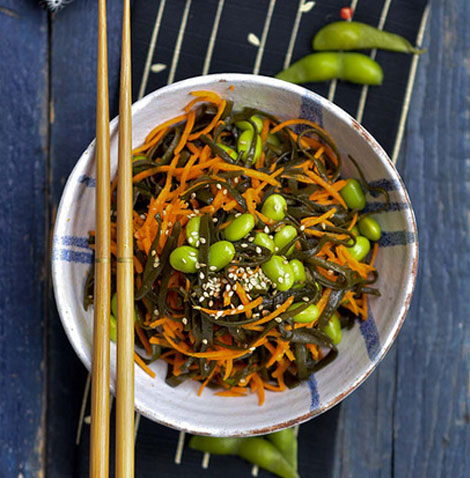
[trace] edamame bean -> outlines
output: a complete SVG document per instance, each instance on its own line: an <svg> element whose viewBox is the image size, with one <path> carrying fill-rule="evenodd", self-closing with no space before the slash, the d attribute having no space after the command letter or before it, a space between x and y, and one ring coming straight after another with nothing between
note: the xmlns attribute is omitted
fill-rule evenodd
<svg viewBox="0 0 470 478"><path fill-rule="evenodd" d="M356 237L356 244L353 246L347 248L348 252L359 262L363 260L366 257L370 250L370 241L365 237L360 235Z"/></svg>
<svg viewBox="0 0 470 478"><path fill-rule="evenodd" d="M366 199L361 186L358 180L354 179L348 179L346 185L340 190L340 194L349 208L355 210L361 210L365 207L366 203Z"/></svg>
<svg viewBox="0 0 470 478"><path fill-rule="evenodd" d="M216 145L226 152L233 160L237 160L238 158L236 151L224 144L220 143L216 143Z"/></svg>
<svg viewBox="0 0 470 478"><path fill-rule="evenodd" d="M233 259L235 255L235 249L232 243L227 241L218 241L211 245L209 249L209 269L212 271L219 271L230 263Z"/></svg>
<svg viewBox="0 0 470 478"><path fill-rule="evenodd" d="M338 315L335 313L333 313L326 326L323 328L323 332L327 335L332 339L334 345L340 344L342 337L342 333L340 321Z"/></svg>
<svg viewBox="0 0 470 478"><path fill-rule="evenodd" d="M117 327L116 323L117 319L116 320L117 314L117 293L114 293L112 297L111 304L111 318L115 321L114 325L115 329ZM137 320L137 314L135 308L134 309L134 322L138 321ZM110 326L112 327L112 323ZM111 328L110 332L112 332Z"/></svg>
<svg viewBox="0 0 470 478"><path fill-rule="evenodd" d="M115 316L111 314L110 317L110 324L109 322L110 327L109 331L110 335L110 340L114 342L117 342L117 322Z"/></svg>
<svg viewBox="0 0 470 478"><path fill-rule="evenodd" d="M226 437L197 436L197 435L191 437L188 444L189 448L203 452L220 455L234 455L238 454L238 451L242 438Z"/></svg>
<svg viewBox="0 0 470 478"><path fill-rule="evenodd" d="M347 50L370 49L376 48L405 53L421 53L424 51L413 47L410 42L400 36L374 27L363 23L352 21L347 22L341 21L328 24L317 32L313 40L313 50L325 50L329 51L336 50L346 51Z"/></svg>
<svg viewBox="0 0 470 478"><path fill-rule="evenodd" d="M318 307L314 304L310 304L307 308L292 317L295 322L302 323L307 323L311 322L315 320L319 317L320 313ZM305 304L302 303L293 303L288 309L288 311L293 310Z"/></svg>
<svg viewBox="0 0 470 478"><path fill-rule="evenodd" d="M294 259L290 261L289 262L289 266L290 265L294 273L294 279L295 283L302 283L306 281L306 275L305 268L303 264L300 260Z"/></svg>
<svg viewBox="0 0 470 478"><path fill-rule="evenodd" d="M263 271L270 280L274 283L278 290L283 291L289 290L294 283L294 273L292 269L287 260L282 257L277 255L274 255L266 262L261 265Z"/></svg>
<svg viewBox="0 0 470 478"><path fill-rule="evenodd" d="M285 214L287 210L287 203L284 197L279 194L271 194L264 202L262 208L262 214L271 219L275 221L280 221L285 218Z"/></svg>
<svg viewBox="0 0 470 478"><path fill-rule="evenodd" d="M351 229L351 233L356 237L361 234L360 233L358 228L356 225ZM354 243L353 239L350 239L348 242L348 244L350 247L354 245Z"/></svg>
<svg viewBox="0 0 470 478"><path fill-rule="evenodd" d="M180 246L172 251L170 255L170 263L173 268L179 271L186 273L194 273L197 271L196 267L197 261L198 263L199 252L197 249L191 246Z"/></svg>
<svg viewBox="0 0 470 478"><path fill-rule="evenodd" d="M261 246L266 248L272 252L274 252L275 248L275 246L274 242L269 236L269 235L263 232L258 232L255 237L253 244L256 245Z"/></svg>
<svg viewBox="0 0 470 478"><path fill-rule="evenodd" d="M283 430L269 434L266 437L281 453L291 466L297 471L297 439L294 432L294 428L288 428Z"/></svg>
<svg viewBox="0 0 470 478"><path fill-rule="evenodd" d="M290 225L286 225L279 231L275 234L274 238L274 242L276 249L277 247L276 251L280 251L297 236L297 231L294 227ZM294 245L293 244L286 253L286 255L291 255L294 249Z"/></svg>
<svg viewBox="0 0 470 478"><path fill-rule="evenodd" d="M334 79L336 78L359 84L380 85L383 80L383 71L379 64L368 56L358 53L326 52L309 54L302 58L283 71L277 74L276 78L294 83L319 82Z"/></svg>
<svg viewBox="0 0 470 478"><path fill-rule="evenodd" d="M273 444L266 440L260 437L251 437L247 438L243 438L239 445L239 449L238 452L239 456L254 464L255 464L283 478L298 478L298 474Z"/></svg>
<svg viewBox="0 0 470 478"><path fill-rule="evenodd" d="M258 134L260 134L263 128L263 120L259 117L255 115L253 115L250 119L255 125ZM235 126L244 131L245 130L253 130L252 126L249 121L243 120L244 121L239 121L235 122Z"/></svg>
<svg viewBox="0 0 470 478"><path fill-rule="evenodd" d="M247 129L240 135L237 144L238 153L243 152L242 159L246 160L250 151L254 135L253 130ZM260 136L256 133L256 142L255 149L251 164L255 163L261 154L262 150L262 145Z"/></svg>
<svg viewBox="0 0 470 478"><path fill-rule="evenodd" d="M194 247L199 247L199 240L200 236L199 235L200 223L201 219L199 215L190 219L186 226L186 237L188 244Z"/></svg>
<svg viewBox="0 0 470 478"><path fill-rule="evenodd" d="M359 229L361 234L370 240L374 241L378 241L381 236L381 229L379 223L375 219L370 216L366 216L359 220Z"/></svg>
<svg viewBox="0 0 470 478"><path fill-rule="evenodd" d="M244 237L254 228L255 224L255 220L254 216L248 213L245 213L235 218L225 229L225 238L232 242L238 241Z"/></svg>

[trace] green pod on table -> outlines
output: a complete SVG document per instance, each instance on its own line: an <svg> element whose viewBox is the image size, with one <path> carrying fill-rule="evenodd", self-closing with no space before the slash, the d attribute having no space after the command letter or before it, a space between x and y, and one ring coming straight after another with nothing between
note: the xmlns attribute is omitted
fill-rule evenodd
<svg viewBox="0 0 470 478"><path fill-rule="evenodd" d="M189 448L207 453L222 455L237 455L242 438L226 437L219 437L201 436L193 435L189 441Z"/></svg>
<svg viewBox="0 0 470 478"><path fill-rule="evenodd" d="M245 213L235 218L225 229L224 233L227 240L233 242L240 240L248 234L254 228L255 224L255 220L254 216L248 213Z"/></svg>
<svg viewBox="0 0 470 478"><path fill-rule="evenodd" d="M333 313L327 324L323 327L322 331L331 338L334 345L340 344L342 337L342 332L341 327L340 320L337 314Z"/></svg>
<svg viewBox="0 0 470 478"><path fill-rule="evenodd" d="M370 216L365 216L359 220L358 225L360 233L368 239L372 241L379 241L381 234L381 228L379 224L375 219Z"/></svg>
<svg viewBox="0 0 470 478"><path fill-rule="evenodd" d="M296 471L273 444L266 440L260 437L251 437L247 438L242 438L240 443L238 452L239 456L252 463L273 473L282 478L298 478L298 475Z"/></svg>
<svg viewBox="0 0 470 478"><path fill-rule="evenodd" d="M170 264L174 269L184 273L195 273L197 270L196 265L199 259L199 251L195 248L191 246L180 246L173 250L170 255Z"/></svg>
<svg viewBox="0 0 470 478"><path fill-rule="evenodd" d="M266 276L274 283L278 290L283 291L289 290L293 286L294 282L294 273L292 269L287 260L282 257L277 255L273 255L270 259L261 265L261 267Z"/></svg>
<svg viewBox="0 0 470 478"><path fill-rule="evenodd" d="M382 84L383 78L383 71L379 64L368 56L358 53L326 52L321 52L308 55L299 60L286 69L275 76L276 78L294 83L320 82L335 79L343 80L358 84L377 85Z"/></svg>
<svg viewBox="0 0 470 478"><path fill-rule="evenodd" d="M348 252L359 262L365 258L369 252L371 247L369 240L365 237L360 235L356 237L356 244L350 247L347 247Z"/></svg>
<svg viewBox="0 0 470 478"><path fill-rule="evenodd" d="M211 245L209 249L209 271L219 271L230 263L233 259L235 255L235 248L231 242L227 241L218 241Z"/></svg>
<svg viewBox="0 0 470 478"><path fill-rule="evenodd" d="M271 219L275 221L279 221L284 220L287 209L287 203L284 197L279 194L272 194L267 197L262 206L262 214Z"/></svg>
<svg viewBox="0 0 470 478"><path fill-rule="evenodd" d="M266 435L266 438L277 448L292 467L296 472L297 470L298 449L297 440L293 428L288 428L283 430L282 430Z"/></svg>
<svg viewBox="0 0 470 478"><path fill-rule="evenodd" d="M350 21L337 21L329 24L319 30L312 41L313 49L320 51L326 51L339 50L343 51L365 49L381 49L405 53L423 53L424 50L413 47L411 43L400 35L394 34L360 22Z"/></svg>
<svg viewBox="0 0 470 478"><path fill-rule="evenodd" d="M186 239L189 245L195 247L199 247L199 237L200 239L199 232L201 219L200 215L195 217L191 218L188 222L186 226Z"/></svg>
<svg viewBox="0 0 470 478"><path fill-rule="evenodd" d="M274 252L275 248L275 245L273 239L267 234L263 232L258 232L255 237L253 244L256 245L264 247L272 252Z"/></svg>
<svg viewBox="0 0 470 478"><path fill-rule="evenodd" d="M353 210L362 210L366 205L366 199L361 185L358 180L354 179L348 179L346 184L339 192L348 207Z"/></svg>
<svg viewBox="0 0 470 478"><path fill-rule="evenodd" d="M286 225L274 235L274 243L276 248L276 252L282 250L286 246L297 236L297 232L296 228L290 225ZM290 255L294 250L294 245L292 245L286 253L286 255Z"/></svg>

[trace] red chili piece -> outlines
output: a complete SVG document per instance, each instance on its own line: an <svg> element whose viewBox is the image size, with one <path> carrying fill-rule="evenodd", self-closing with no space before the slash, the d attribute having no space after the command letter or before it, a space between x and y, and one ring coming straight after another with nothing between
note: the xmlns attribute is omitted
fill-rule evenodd
<svg viewBox="0 0 470 478"><path fill-rule="evenodd" d="M341 7L340 14L341 18L344 20L350 21L352 19L353 15L353 9L350 7L343 7L342 9Z"/></svg>

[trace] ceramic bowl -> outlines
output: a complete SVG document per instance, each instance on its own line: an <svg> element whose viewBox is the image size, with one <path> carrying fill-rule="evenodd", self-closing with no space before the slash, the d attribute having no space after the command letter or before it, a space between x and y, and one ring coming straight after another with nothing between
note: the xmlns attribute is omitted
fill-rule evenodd
<svg viewBox="0 0 470 478"><path fill-rule="evenodd" d="M177 115L188 102L192 90L211 90L235 102L235 108L253 106L274 114L283 119L302 117L320 124L335 140L344 159L344 176L358 176L346 156L350 153L358 162L368 181L388 189L392 208L376 216L383 231L376 266L380 274L377 286L381 289L382 296L369 298L369 318L343 334L337 359L297 388L280 393L267 391L265 405L259 407L257 395L233 398L217 396L207 387L201 396L197 397L198 383L189 381L174 389L165 384L166 364L160 360L151 365L157 376L153 380L136 365L135 372L135 407L143 415L164 425L194 433L220 436L260 434L301 423L331 408L359 386L371 373L389 349L402 325L409 306L416 277L418 251L417 232L413 211L402 180L387 155L370 134L348 114L327 100L301 87L271 78L237 74L219 74L185 80L151 93L133 106L133 146L138 146L154 126ZM60 203L55 226L52 255L55 296L62 323L72 345L85 366L90 370L92 357L92 310L85 311L82 304L85 278L92 263L93 255L87 244L88 231L95 228L94 141L82 155L69 177ZM118 120L111 121L111 168L113 177L117 170ZM115 368L115 344L111 343L111 388L114 392ZM381 198L368 197L368 208L379 208Z"/></svg>

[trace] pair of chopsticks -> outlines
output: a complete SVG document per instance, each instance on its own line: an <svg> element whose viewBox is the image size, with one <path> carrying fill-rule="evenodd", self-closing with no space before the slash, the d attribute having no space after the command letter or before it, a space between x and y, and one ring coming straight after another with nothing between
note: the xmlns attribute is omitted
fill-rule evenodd
<svg viewBox="0 0 470 478"><path fill-rule="evenodd" d="M121 67L117 203L117 367L116 390L116 478L132 478L134 474L134 323L133 249L132 234L132 163L131 103L130 0L124 0ZM96 151L96 233L93 351L90 462L90 478L107 478L109 473L109 347L110 295L110 155L106 9L106 0L99 0L98 64L97 83Z"/></svg>

